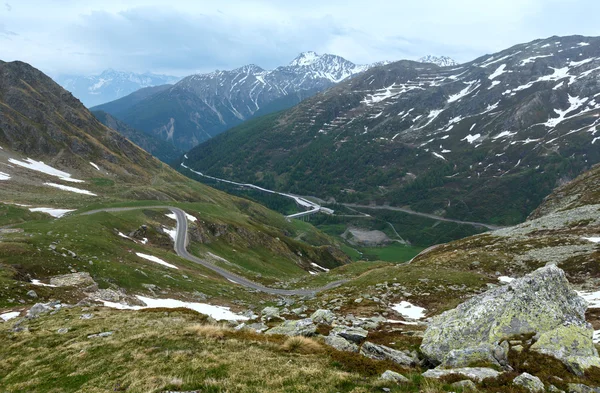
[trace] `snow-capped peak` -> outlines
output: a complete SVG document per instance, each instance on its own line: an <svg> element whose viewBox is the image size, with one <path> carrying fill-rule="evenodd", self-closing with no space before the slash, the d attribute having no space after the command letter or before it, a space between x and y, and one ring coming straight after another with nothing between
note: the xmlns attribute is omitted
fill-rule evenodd
<svg viewBox="0 0 600 393"><path fill-rule="evenodd" d="M441 67L451 66L455 66L459 64L456 61L449 57L445 56L440 56L428 55L419 59L418 62L425 63L430 63L435 64Z"/></svg>
<svg viewBox="0 0 600 393"><path fill-rule="evenodd" d="M289 65L292 66L307 66L312 64L319 59L320 56L315 52L313 51L306 51L308 52L303 52L298 55Z"/></svg>

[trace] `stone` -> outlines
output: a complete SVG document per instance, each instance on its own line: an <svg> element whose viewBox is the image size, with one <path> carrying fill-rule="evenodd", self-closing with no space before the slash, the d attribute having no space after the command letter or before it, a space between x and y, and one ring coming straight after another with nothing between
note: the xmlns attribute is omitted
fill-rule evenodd
<svg viewBox="0 0 600 393"><path fill-rule="evenodd" d="M33 290L29 290L27 293L27 297L28 296L32 298L36 298L38 297L37 293Z"/></svg>
<svg viewBox="0 0 600 393"><path fill-rule="evenodd" d="M453 375L457 375L461 377L469 378L480 382L487 378L496 378L502 374L502 373L490 368L478 367L464 367L466 368L446 369L441 369L437 368L428 370L422 374L423 377L430 378L438 379L446 376Z"/></svg>
<svg viewBox="0 0 600 393"><path fill-rule="evenodd" d="M546 391L543 382L539 378L528 373L523 373L512 380L514 385L520 386L533 393L540 393Z"/></svg>
<svg viewBox="0 0 600 393"><path fill-rule="evenodd" d="M555 329L542 333L537 341L531 346L531 350L555 357L564 363L568 367L570 371L579 376L584 376L585 370L593 366L600 367L600 358L596 349L593 343L593 330L587 326L575 325L569 325L567 326L560 326Z"/></svg>
<svg viewBox="0 0 600 393"><path fill-rule="evenodd" d="M560 389L553 385L549 385L548 390L551 393L566 393L562 390L560 390Z"/></svg>
<svg viewBox="0 0 600 393"><path fill-rule="evenodd" d="M318 324L322 324L331 325L335 319L335 315L332 311L325 309L320 309L316 311L310 316L310 319L312 319L314 323Z"/></svg>
<svg viewBox="0 0 600 393"><path fill-rule="evenodd" d="M397 350L381 345L374 344L369 342L365 342L362 346L359 353L366 357L377 360L388 360L400 365L405 366L414 366L418 363L418 359L416 359L412 356L402 351Z"/></svg>
<svg viewBox="0 0 600 393"><path fill-rule="evenodd" d="M280 325L273 328L267 331L266 334L271 335L276 334L280 335L295 336L311 336L315 335L317 327L310 318L305 319L285 321Z"/></svg>
<svg viewBox="0 0 600 393"><path fill-rule="evenodd" d="M411 381L410 380L401 374L398 373L390 370L386 370L381 376L380 379L387 381L390 381L398 383L408 383Z"/></svg>
<svg viewBox="0 0 600 393"><path fill-rule="evenodd" d="M278 320L282 320L281 316L280 315L280 310L276 307L265 307L261 312L262 317L260 318L264 321L269 322L267 321Z"/></svg>
<svg viewBox="0 0 600 393"><path fill-rule="evenodd" d="M329 335L324 338L324 342L328 345L339 351L352 352L356 353L359 351L359 347L355 344L347 340L340 336L334 335Z"/></svg>
<svg viewBox="0 0 600 393"><path fill-rule="evenodd" d="M366 339L368 335L368 331L364 329L357 327L350 327L341 325L337 325L332 329L331 334L340 336L347 340L358 344L362 342Z"/></svg>
<svg viewBox="0 0 600 393"><path fill-rule="evenodd" d="M45 304L41 303L37 303L27 312L26 317L29 318L37 318L39 315L52 311L52 308Z"/></svg>
<svg viewBox="0 0 600 393"><path fill-rule="evenodd" d="M80 319L85 320L87 320L92 319L94 315L90 313L85 313L80 316Z"/></svg>
<svg viewBox="0 0 600 393"><path fill-rule="evenodd" d="M57 287L83 286L95 285L96 283L93 279L88 272L78 272L80 273L75 273L57 276L50 278L50 285L53 285Z"/></svg>
<svg viewBox="0 0 600 393"><path fill-rule="evenodd" d="M477 391L477 387L475 383L473 381L469 380L463 380L451 384L452 387L459 388L463 391L473 391L473 392Z"/></svg>
<svg viewBox="0 0 600 393"><path fill-rule="evenodd" d="M269 328L266 324L262 323L252 323L250 324L242 323L240 324L233 329L238 330L252 330L258 333L261 333L269 329Z"/></svg>
<svg viewBox="0 0 600 393"><path fill-rule="evenodd" d="M571 289L563 271L554 265L548 265L510 283L475 296L455 308L433 318L424 335L421 349L426 358L432 363L444 367L465 367L474 361L485 361L505 367L509 344L505 341L523 335L535 335L540 338L532 349L557 357L573 370L584 370L600 362L592 342L592 329L585 321L586 302Z"/></svg>
<svg viewBox="0 0 600 393"><path fill-rule="evenodd" d="M88 335L87 338L103 338L108 337L113 335L113 332L111 331L107 331L109 332L103 332L96 334Z"/></svg>
<svg viewBox="0 0 600 393"><path fill-rule="evenodd" d="M582 384L569 383L567 386L567 392L570 393L598 393L600 390L599 388L593 388L586 385Z"/></svg>
<svg viewBox="0 0 600 393"><path fill-rule="evenodd" d="M64 334L68 333L69 329L67 328L61 328L57 330L57 333L60 334Z"/></svg>

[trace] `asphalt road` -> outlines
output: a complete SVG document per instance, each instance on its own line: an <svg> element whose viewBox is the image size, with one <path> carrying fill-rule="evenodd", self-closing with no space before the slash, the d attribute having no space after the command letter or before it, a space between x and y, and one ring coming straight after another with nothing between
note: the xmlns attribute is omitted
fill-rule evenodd
<svg viewBox="0 0 600 393"><path fill-rule="evenodd" d="M461 224L471 225L477 227L483 227L491 230L495 230L504 228L505 227L483 223L457 220L443 217L431 214L423 213L414 211L410 209L397 207L387 206L372 206L368 205L346 204L341 204L347 207L368 209L397 211L413 215L420 216L440 221L451 222Z"/></svg>
<svg viewBox="0 0 600 393"><path fill-rule="evenodd" d="M174 250L180 257L203 266L213 271L232 282L245 287L251 289L275 295L290 296L294 295L303 296L311 296L317 293L334 288L346 282L348 280L343 280L332 282L322 287L311 289L293 289L289 290L266 287L248 279L235 274L208 261L197 257L188 252L187 247L189 245L188 228L188 223L185 212L178 208L170 206L144 206L142 207L128 207L99 209L81 213L83 215L89 215L101 212L115 212L145 209L168 209L175 214L177 223L177 234L174 246Z"/></svg>

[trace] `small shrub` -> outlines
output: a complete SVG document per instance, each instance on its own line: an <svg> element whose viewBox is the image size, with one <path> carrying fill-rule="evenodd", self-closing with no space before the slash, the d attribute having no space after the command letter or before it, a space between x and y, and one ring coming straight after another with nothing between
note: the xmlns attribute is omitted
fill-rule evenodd
<svg viewBox="0 0 600 393"><path fill-rule="evenodd" d="M296 353L308 354L319 353L322 349L321 345L309 338L304 337L300 336L291 337L286 340L281 347L284 351Z"/></svg>
<svg viewBox="0 0 600 393"><path fill-rule="evenodd" d="M221 325L216 325L206 324L202 325L198 323L197 325L193 325L186 328L186 331L196 334L196 335L208 338L218 339L220 340L224 338L228 330L225 326Z"/></svg>

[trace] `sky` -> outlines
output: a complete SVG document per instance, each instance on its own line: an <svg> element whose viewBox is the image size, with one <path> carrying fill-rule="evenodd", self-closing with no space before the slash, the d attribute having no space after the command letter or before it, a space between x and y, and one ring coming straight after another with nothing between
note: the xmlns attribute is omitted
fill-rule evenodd
<svg viewBox="0 0 600 393"><path fill-rule="evenodd" d="M93 75L107 68L136 72L150 72L181 76L218 69L232 69L247 64L254 64L269 69L288 63L302 51L337 54L359 65L385 60L415 59L428 54L449 56L460 62L469 61L482 55L502 50L516 44L554 35L600 35L600 24L596 21L600 11L599 0L304 0L300 1L278 0L168 0L0 0L0 59L5 61L22 60L53 76L69 74Z"/></svg>

